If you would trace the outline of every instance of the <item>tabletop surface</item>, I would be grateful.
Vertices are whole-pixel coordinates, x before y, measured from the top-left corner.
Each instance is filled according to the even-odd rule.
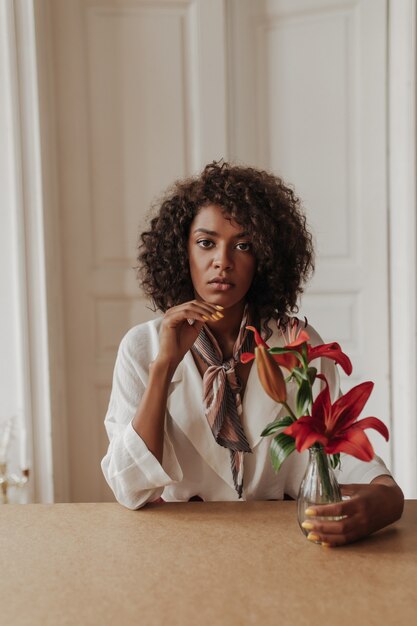
[[[297,525],[295,502],[177,503],[146,507],[138,511],[130,511],[115,503],[0,506],[0,560],[1,564],[0,623],[9,626],[45,626],[130,625],[203,626],[255,624],[260,626],[293,625],[405,625],[417,623],[417,500],[406,501],[404,515],[400,521],[362,541],[340,548],[324,548],[308,542]]]

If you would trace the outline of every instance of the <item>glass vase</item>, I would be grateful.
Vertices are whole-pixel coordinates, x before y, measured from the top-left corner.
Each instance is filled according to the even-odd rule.
[[[305,515],[305,510],[311,506],[318,504],[327,504],[336,502],[340,502],[342,498],[339,486],[334,471],[331,466],[327,455],[322,447],[318,445],[309,448],[309,459],[305,473],[301,483],[297,501],[298,517],[298,522],[303,533],[307,536],[310,531],[305,529],[301,526],[304,521],[312,519]],[[336,517],[328,517],[324,518],[314,518],[318,519],[337,520],[342,518]]]

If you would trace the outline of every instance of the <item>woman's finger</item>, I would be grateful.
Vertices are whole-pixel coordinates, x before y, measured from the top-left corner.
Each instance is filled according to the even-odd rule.
[[[306,520],[302,525],[304,529],[308,531],[307,539],[314,542],[332,546],[342,545],[356,540],[363,536],[363,528],[359,515],[354,515],[340,520],[329,521],[315,520],[310,522]]]
[[[322,535],[322,534],[334,536],[335,535],[347,535],[360,525],[360,518],[356,515],[347,517],[337,520],[330,520],[322,519],[306,520],[302,523],[302,527],[306,530],[310,532]]]
[[[342,502],[323,505],[310,505],[305,511],[306,518],[309,519],[321,517],[336,518],[346,516],[353,515],[356,509],[354,499],[340,501]]]
[[[315,543],[319,543],[325,547],[335,547],[347,544],[356,541],[361,538],[362,534],[358,533],[356,529],[352,529],[352,530],[344,534],[331,534],[329,533],[310,531],[307,537],[308,540]]]
[[[211,320],[216,322],[224,316],[223,309],[218,305],[213,305],[199,301],[192,301],[179,305],[168,310],[165,315],[166,318],[178,320],[181,319],[201,319],[203,322]]]

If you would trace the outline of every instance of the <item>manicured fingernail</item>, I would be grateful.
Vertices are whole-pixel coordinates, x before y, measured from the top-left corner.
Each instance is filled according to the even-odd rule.
[[[331,548],[331,546],[332,544],[325,542],[321,542],[321,546],[327,548]]]
[[[219,317],[218,318],[222,319],[220,318],[224,318],[224,314],[223,314],[219,312],[220,313],[215,314]]]
[[[211,317],[213,320],[218,321],[220,319],[217,315],[219,314],[216,313],[214,314],[212,314]]]
[[[310,522],[306,521],[305,521],[301,524],[302,528],[303,528],[307,530],[312,530],[314,528],[314,524]]]
[[[219,310],[224,310],[224,307],[220,305],[215,305],[215,309],[216,308]]]
[[[308,540],[313,541],[320,541],[320,536],[317,534],[313,532],[310,532],[307,537]]]
[[[210,319],[206,316],[204,315],[203,315],[202,314],[202,318],[206,321]]]
[[[316,511],[315,510],[311,508],[307,508],[305,511],[305,515],[310,516],[314,516],[316,515]]]

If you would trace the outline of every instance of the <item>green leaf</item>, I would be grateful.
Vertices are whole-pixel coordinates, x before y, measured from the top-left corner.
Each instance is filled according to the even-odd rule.
[[[287,348],[274,347],[269,349],[269,353],[272,354],[277,354],[294,353],[296,357],[298,354],[296,350]]]
[[[294,377],[300,385],[304,382],[302,381],[308,380],[307,376],[307,372],[304,369],[300,368],[294,368],[292,371],[293,378]]]
[[[281,418],[278,418],[266,426],[264,430],[262,431],[261,436],[267,436],[273,434],[282,427],[286,427],[292,424],[295,420],[290,416],[286,416]]]
[[[271,441],[270,452],[271,459],[274,470],[278,472],[286,458],[295,450],[295,440],[291,436],[280,433]]]
[[[307,377],[309,381],[311,386],[312,386],[316,378],[317,374],[317,368],[313,367],[308,367],[307,372]]]
[[[305,362],[306,364],[307,362],[308,354],[307,343],[303,343],[301,346],[301,353]]]
[[[341,453],[335,453],[337,454],[329,455],[329,458],[332,469],[336,469],[339,467],[341,467],[340,454]]]
[[[305,379],[301,384],[297,393],[296,400],[296,407],[298,416],[302,416],[305,412],[306,408],[310,405],[312,396],[311,395],[311,389],[309,381]]]

